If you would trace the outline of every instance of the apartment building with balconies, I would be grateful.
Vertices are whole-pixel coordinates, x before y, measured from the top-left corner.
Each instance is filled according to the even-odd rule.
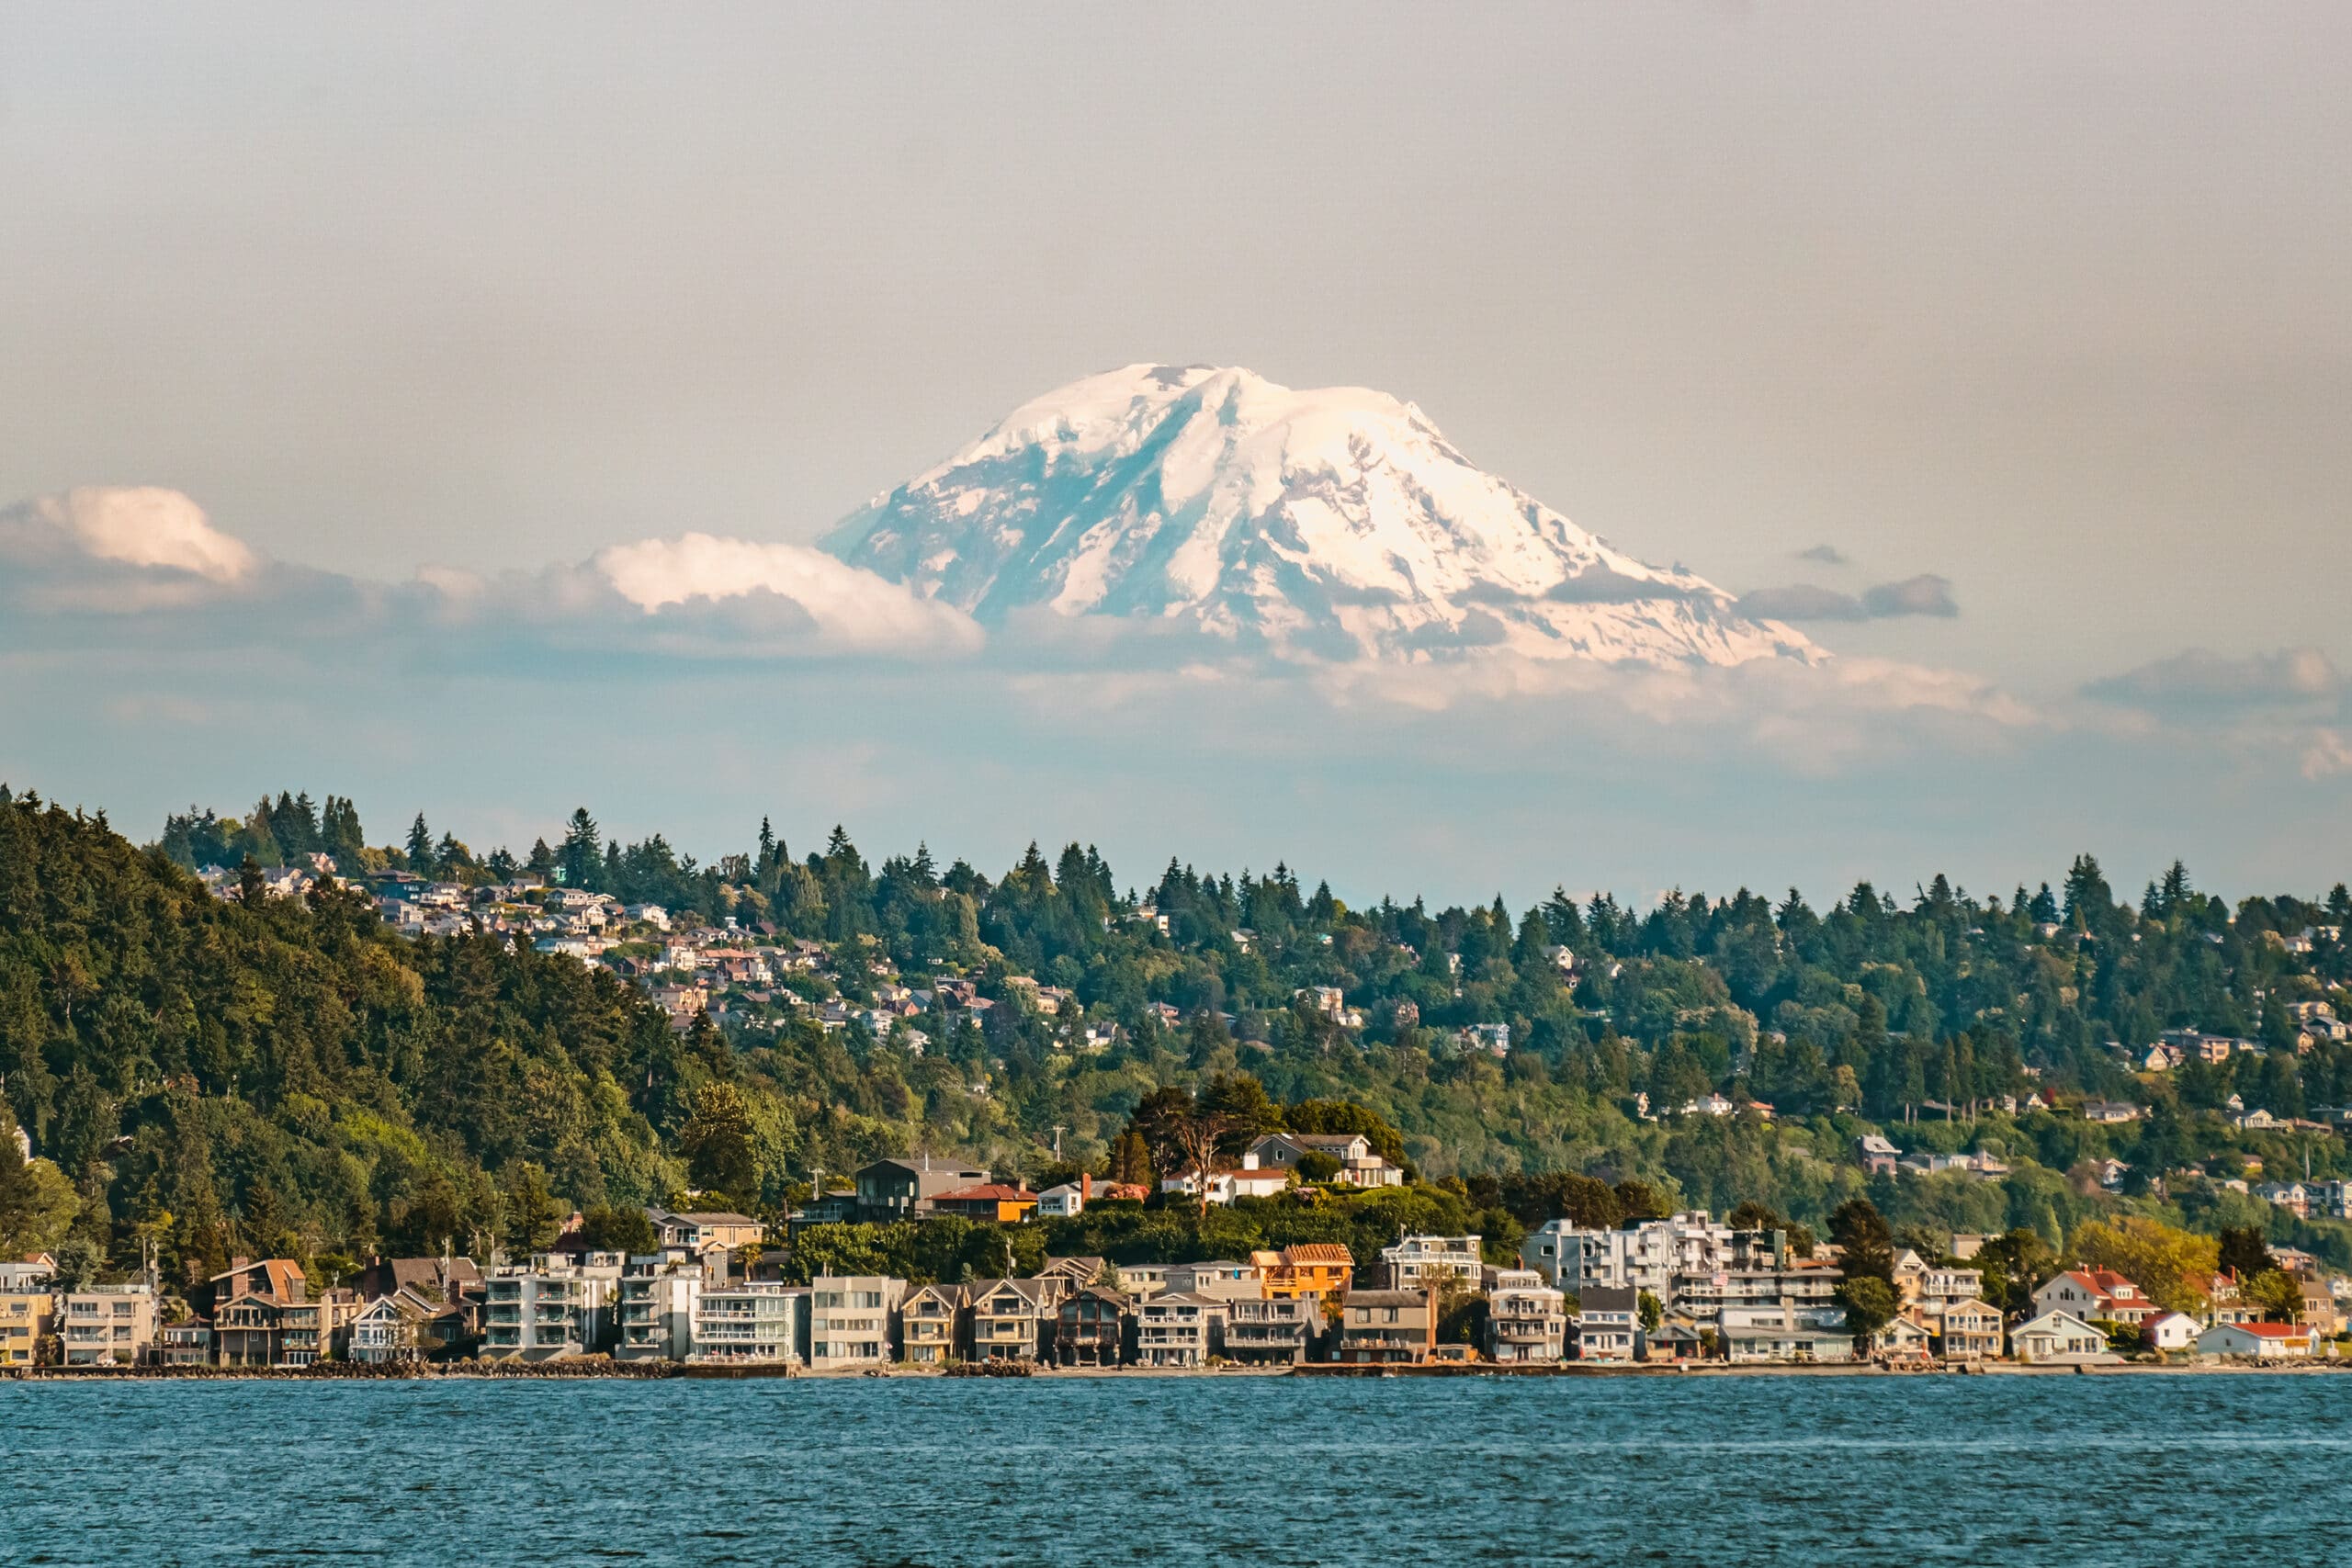
[[[797,1364],[806,1361],[809,1346],[811,1290],[773,1282],[697,1283],[692,1306],[688,1349],[682,1358],[704,1364]]]
[[[35,1364],[43,1339],[54,1332],[53,1297],[47,1290],[36,1292],[16,1291],[0,1293],[0,1368],[29,1367]]]
[[[156,1328],[155,1300],[150,1288],[143,1283],[109,1286],[62,1294],[57,1311],[58,1328],[67,1366],[134,1366],[152,1359]]]
[[[899,1314],[909,1286],[904,1280],[876,1276],[819,1276],[811,1280],[808,1363],[812,1371],[839,1371],[888,1364],[895,1359],[899,1332]]]
[[[618,1282],[618,1333],[615,1357],[625,1359],[686,1359],[694,1353],[696,1307],[706,1285],[705,1269],[699,1261],[655,1257],[633,1259]]]
[[[526,1265],[505,1264],[492,1268],[487,1280],[481,1354],[488,1359],[552,1359],[607,1350],[616,1337],[619,1284],[627,1259],[621,1253],[541,1254]]]
[[[1230,1360],[1251,1364],[1297,1364],[1311,1359],[1321,1339],[1325,1321],[1320,1297],[1295,1295],[1230,1300],[1226,1303],[1223,1354]]]
[[[1136,1359],[1139,1365],[1156,1367],[1200,1367],[1225,1352],[1227,1323],[1233,1302],[1191,1292],[1169,1291],[1142,1303],[1137,1313]]]
[[[1564,1292],[1544,1283],[1540,1273],[1531,1269],[1487,1269],[1485,1272],[1487,1304],[1484,1347],[1488,1359],[1498,1362],[1546,1362],[1562,1360],[1566,1348],[1566,1317]]]

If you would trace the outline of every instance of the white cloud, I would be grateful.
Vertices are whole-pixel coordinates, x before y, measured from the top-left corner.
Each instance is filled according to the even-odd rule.
[[[263,558],[242,541],[214,527],[196,502],[175,491],[148,487],[88,486],[40,497],[0,512],[0,560],[10,570],[0,581],[0,600],[14,599],[21,608],[54,608],[84,613],[127,614],[210,599],[248,587],[266,567]]]
[[[834,650],[888,653],[970,651],[983,640],[978,626],[958,611],[808,547],[694,534],[610,547],[595,557],[593,564],[622,598],[647,615],[704,602],[715,606],[764,593],[786,601],[806,615],[814,633],[811,640]]]
[[[88,553],[98,558],[133,566],[186,571],[215,582],[231,583],[249,576],[259,563],[255,553],[242,541],[213,527],[201,508],[180,491],[159,488],[89,486],[32,502],[34,512],[74,535]]]

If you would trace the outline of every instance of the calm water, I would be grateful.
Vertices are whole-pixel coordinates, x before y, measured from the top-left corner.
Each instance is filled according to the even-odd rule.
[[[387,1563],[557,1563],[613,1558],[658,1563],[925,1564],[1595,1562],[2129,1565],[2352,1562],[2352,1377],[2202,1376],[2177,1378],[1785,1379],[1326,1382],[1299,1380],[804,1381],[777,1382],[0,1384],[0,1562],[177,1564],[356,1557]]]

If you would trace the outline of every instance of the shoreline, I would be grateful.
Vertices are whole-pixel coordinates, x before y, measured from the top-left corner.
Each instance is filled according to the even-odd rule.
[[[1038,1367],[1023,1373],[962,1373],[956,1376],[1038,1381],[1415,1378],[1555,1379],[1886,1378],[2297,1374],[2352,1372],[2352,1362],[2315,1359],[2309,1361],[2091,1362],[2040,1363],[1986,1362],[1944,1365],[1725,1363],[1578,1364],[1419,1363],[1394,1365],[1324,1363],[1252,1367]],[[817,1371],[787,1364],[714,1366],[675,1362],[631,1362],[580,1358],[524,1364],[481,1363],[371,1365],[325,1362],[304,1368],[140,1367],[11,1368],[0,1371],[0,1382],[238,1382],[303,1383],[473,1381],[487,1382],[673,1381],[699,1382],[947,1380],[946,1370],[911,1366]]]

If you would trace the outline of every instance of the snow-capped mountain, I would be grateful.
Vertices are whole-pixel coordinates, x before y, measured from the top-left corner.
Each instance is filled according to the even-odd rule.
[[[1668,664],[1819,658],[1814,646],[1788,626],[1736,615],[1731,594],[1688,572],[1654,568],[1617,550],[1464,458],[1415,406],[1363,388],[1291,390],[1244,369],[1137,365],[1079,380],[1023,406],[951,459],[869,503],[823,541],[843,558],[993,625],[1023,609],[1179,622],[1247,648],[1306,659],[1429,658],[1499,649],[1536,657]]]

